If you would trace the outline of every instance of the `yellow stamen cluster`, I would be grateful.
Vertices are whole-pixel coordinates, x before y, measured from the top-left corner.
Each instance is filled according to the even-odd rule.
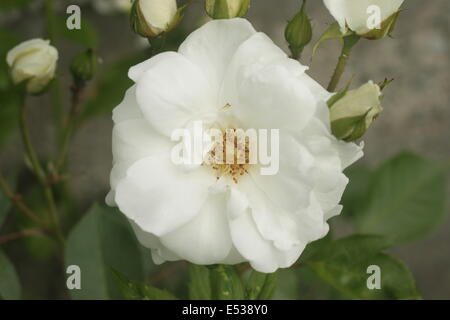
[[[248,140],[245,137],[245,141],[241,141],[236,134],[236,129],[227,129],[224,134],[223,132],[222,141],[216,141],[213,148],[207,155],[206,159],[203,164],[210,165],[216,172],[216,179],[218,180],[223,176],[229,175],[235,183],[238,183],[238,178],[249,172],[247,171],[250,164],[250,153]],[[227,159],[227,153],[232,151],[233,159]]]

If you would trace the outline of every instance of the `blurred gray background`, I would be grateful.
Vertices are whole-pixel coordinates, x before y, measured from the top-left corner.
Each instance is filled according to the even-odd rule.
[[[365,137],[366,144],[364,162],[374,166],[393,154],[406,149],[416,151],[435,159],[450,162],[450,61],[449,42],[450,2],[446,0],[406,0],[392,40],[388,38],[380,41],[364,41],[356,45],[343,81],[355,74],[354,86],[372,80],[379,82],[386,77],[396,79],[386,90],[383,103],[385,110]],[[107,192],[111,165],[111,138],[112,122],[110,116],[101,116],[88,121],[76,135],[70,151],[71,188],[79,202],[86,205],[104,196]],[[396,248],[394,253],[408,264],[417,280],[418,287],[426,299],[450,299],[450,216],[445,223],[426,238],[409,245]],[[136,49],[141,45],[137,39],[129,30],[128,22],[125,16],[116,15],[98,16],[88,8],[86,14],[99,30],[101,36],[99,54],[105,63]],[[257,30],[267,33],[278,45],[287,50],[283,35],[286,23],[299,9],[301,0],[253,0],[248,17]],[[314,58],[310,62],[310,48],[305,49],[301,63],[310,65],[309,74],[326,87],[339,53],[338,41],[328,41],[323,44]],[[35,124],[32,129],[34,138],[43,154],[53,152],[53,133],[50,124],[43,128],[42,124],[49,123],[48,98],[39,98],[34,101],[36,107],[32,108],[30,118]],[[2,16],[1,24],[13,27],[29,37],[42,35],[36,9]],[[307,9],[314,27],[314,40],[318,37],[333,20],[320,0],[308,1]],[[22,163],[20,140],[16,136],[2,151],[2,167],[13,169]],[[184,23],[188,28],[194,28],[203,14],[202,0],[190,3]],[[63,53],[59,67],[66,67],[71,56]],[[70,86],[70,78],[65,74],[61,74],[64,89]],[[65,50],[72,50],[69,45]]]

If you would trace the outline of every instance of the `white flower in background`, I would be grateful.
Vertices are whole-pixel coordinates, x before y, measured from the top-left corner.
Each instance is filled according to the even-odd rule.
[[[24,81],[28,81],[26,87],[28,92],[34,94],[41,92],[55,76],[57,60],[58,60],[58,52],[56,48],[50,45],[50,41],[39,39],[33,39],[21,43],[9,51],[7,55],[7,63],[9,66],[12,79],[15,84],[18,84]]]
[[[304,72],[308,69],[290,58],[263,33],[257,33],[246,19],[212,20],[190,35],[180,47],[179,51],[162,53],[130,69],[129,76],[136,83],[127,92],[123,101],[114,111],[113,148],[114,165],[111,175],[111,190],[107,197],[107,204],[117,206],[130,220],[140,242],[151,250],[155,263],[184,259],[196,264],[233,264],[247,261],[258,271],[271,272],[283,267],[289,267],[297,260],[307,244],[326,235],[329,228],[326,221],[341,212],[340,200],[348,180],[341,171],[362,156],[361,146],[337,140],[331,133],[327,101],[331,95]],[[171,152],[176,143],[171,140],[171,134],[175,129],[191,127],[193,123],[200,120],[211,128],[279,129],[280,139],[279,171],[276,175],[262,176],[258,165],[248,165],[247,172],[235,182],[232,174],[226,174],[217,179],[215,170],[209,165],[175,165],[171,160]]]
[[[128,12],[130,9],[132,5],[132,1],[130,0],[93,0],[92,3],[95,9],[101,14],[110,14],[118,12]]]
[[[347,27],[358,34],[363,35],[372,30],[368,26],[368,22],[373,11],[371,10],[371,6],[376,6],[379,10],[381,22],[385,20],[398,11],[404,0],[324,0],[325,5],[331,14],[339,24],[341,28],[341,32],[344,33],[347,31]]]
[[[144,37],[155,37],[163,32],[170,31],[170,29],[176,25],[180,18],[177,14],[178,10],[176,0],[136,0],[133,6],[131,20],[133,29],[139,34]]]

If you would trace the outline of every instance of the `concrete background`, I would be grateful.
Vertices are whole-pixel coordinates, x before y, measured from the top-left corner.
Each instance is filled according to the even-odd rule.
[[[396,79],[386,90],[383,103],[385,110],[365,137],[366,144],[364,162],[374,165],[402,150],[409,149],[443,161],[450,161],[450,61],[449,42],[450,2],[446,0],[406,0],[394,34],[394,39],[384,39],[376,42],[364,41],[356,46],[343,80],[355,75],[354,85],[361,84],[369,80],[380,81],[386,77]],[[84,125],[75,137],[70,153],[71,188],[82,207],[105,196],[108,187],[108,180],[111,163],[111,145],[110,141],[112,122],[109,116],[102,116],[93,119]],[[395,254],[408,264],[417,280],[418,286],[425,298],[450,299],[450,218],[427,238],[412,244],[395,249]],[[248,17],[257,30],[265,32],[280,46],[287,49],[283,36],[286,21],[294,15],[301,2],[297,0],[253,0]],[[136,49],[140,44],[130,32],[126,18],[122,16],[98,16],[88,9],[86,13],[98,28],[101,35],[99,53],[106,63]],[[309,74],[323,85],[327,84],[336,62],[339,51],[337,41],[327,41],[323,45],[310,63],[310,48],[305,51],[302,62],[310,65]],[[32,108],[30,118],[33,123],[33,135],[43,155],[53,152],[53,131],[49,123],[48,98],[33,99],[36,108]],[[12,26],[27,37],[40,36],[41,29],[36,9],[4,16],[0,24]],[[308,1],[308,10],[313,22],[315,40],[333,20],[320,0]],[[13,169],[21,165],[21,149],[19,140],[16,136],[2,152],[1,163],[4,168]],[[184,23],[193,25],[202,12],[202,1],[193,1]],[[69,46],[63,50],[60,66],[66,66],[70,57],[63,54],[73,49]],[[70,82],[68,76],[62,73],[63,87],[68,88]]]

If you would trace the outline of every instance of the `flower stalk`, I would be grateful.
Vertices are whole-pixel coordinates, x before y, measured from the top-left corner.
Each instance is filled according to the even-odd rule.
[[[343,38],[343,43],[342,50],[335,69],[327,89],[330,92],[334,92],[337,87],[342,76],[345,71],[346,66],[352,50],[361,37],[355,34],[351,35]]]
[[[64,238],[61,229],[57,212],[53,191],[50,185],[47,180],[47,176],[43,168],[40,163],[31,140],[26,119],[26,110],[25,95],[24,93],[22,103],[20,104],[20,108],[19,125],[21,134],[25,149],[25,152],[31,164],[33,172],[36,176],[43,188],[44,195],[47,203],[48,208],[49,220],[51,221],[52,227],[56,237],[64,244]]]

